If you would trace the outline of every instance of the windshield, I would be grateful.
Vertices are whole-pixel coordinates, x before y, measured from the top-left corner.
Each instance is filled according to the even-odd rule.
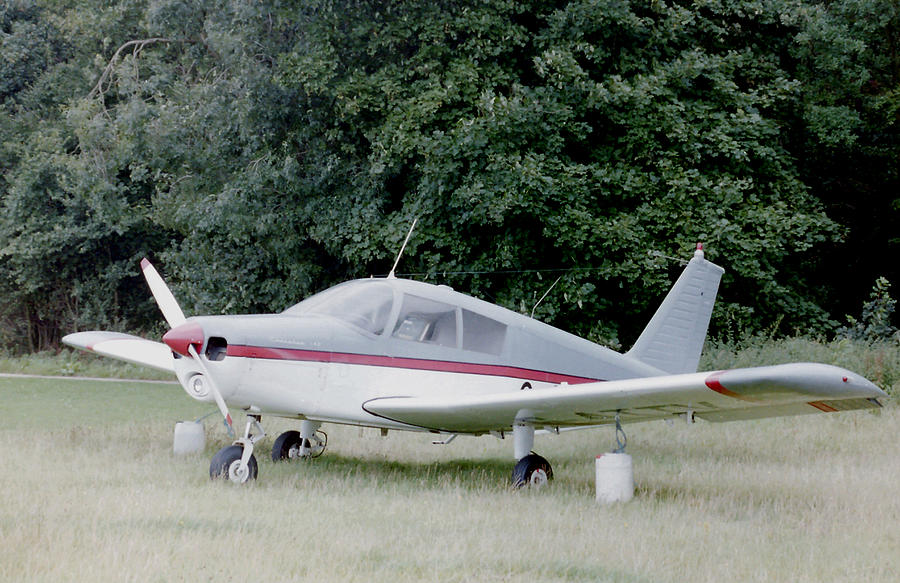
[[[327,290],[315,295],[284,311],[288,315],[324,315],[336,318],[373,334],[381,334],[386,327],[393,303],[393,293],[390,286],[375,282],[350,282]]]

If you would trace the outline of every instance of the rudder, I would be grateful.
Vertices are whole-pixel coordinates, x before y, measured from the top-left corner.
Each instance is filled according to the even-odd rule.
[[[699,243],[696,252],[634,345],[625,355],[657,368],[669,374],[675,374],[696,372],[721,277],[724,269],[704,259],[702,247]]]

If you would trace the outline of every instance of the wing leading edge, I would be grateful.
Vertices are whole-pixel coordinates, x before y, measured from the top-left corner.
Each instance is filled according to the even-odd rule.
[[[140,365],[174,373],[174,368],[172,352],[168,345],[128,334],[104,331],[89,331],[70,334],[64,337],[61,341],[72,347]]]
[[[500,393],[476,396],[449,396],[440,398],[399,396],[373,399],[363,405],[369,413],[393,420],[434,430],[464,433],[479,433],[509,428],[515,420],[539,426],[559,427],[595,425],[614,422],[617,412],[623,421],[645,421],[690,413],[708,421],[725,421],[879,407],[878,399],[887,396],[878,387],[861,376],[841,368],[823,364],[798,363],[715,372],[705,372],[569,385],[564,383],[551,388]]]

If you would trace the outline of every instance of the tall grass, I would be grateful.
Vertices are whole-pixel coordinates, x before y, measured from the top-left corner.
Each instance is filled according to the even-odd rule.
[[[188,399],[176,385],[42,379],[0,378],[0,438],[4,444],[0,487],[0,581],[108,581],[261,580],[284,581],[599,581],[896,581],[900,567],[900,410],[893,402],[880,412],[854,412],[725,424],[646,423],[627,427],[637,488],[634,501],[607,507],[594,502],[593,458],[615,445],[611,428],[537,437],[535,449],[552,461],[556,479],[541,492],[511,492],[505,483],[512,466],[512,443],[495,439],[460,437],[448,446],[432,446],[428,435],[392,432],[384,439],[374,430],[328,425],[329,449],[321,459],[306,463],[273,464],[266,455],[273,436],[296,425],[284,420],[262,419],[270,436],[260,444],[260,480],[246,488],[208,481],[208,458],[227,441],[218,421],[206,420],[208,447],[202,455],[176,457],[171,452],[174,421],[198,418],[212,409]],[[757,349],[760,359],[809,360],[818,347],[787,342]],[[838,362],[867,375],[880,366],[890,375],[896,358],[886,353],[881,366],[861,348]],[[708,369],[754,363],[745,351],[718,346],[704,359]]]

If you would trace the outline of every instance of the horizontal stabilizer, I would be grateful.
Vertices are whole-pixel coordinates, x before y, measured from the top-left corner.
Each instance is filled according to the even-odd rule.
[[[861,403],[878,407],[877,399],[886,397],[885,393],[868,380],[845,369],[823,364],[798,363],[715,372],[692,373],[570,385],[562,384],[549,388],[467,396],[456,395],[438,398],[397,396],[370,400],[363,407],[369,413],[400,422],[425,428],[449,432],[486,432],[510,428],[514,420],[530,423],[538,427],[565,427],[613,423],[618,414],[624,423],[694,414],[700,418],[719,421],[778,416],[862,408]]]
[[[64,343],[75,348],[99,354],[132,363],[174,373],[173,355],[171,350],[166,344],[123,333],[103,331],[89,331],[70,334],[61,339]]]

